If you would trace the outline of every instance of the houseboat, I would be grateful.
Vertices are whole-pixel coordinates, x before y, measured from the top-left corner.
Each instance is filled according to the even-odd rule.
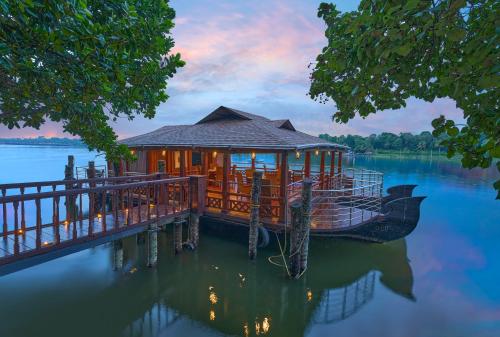
[[[203,210],[203,222],[215,228],[228,225],[248,225],[252,201],[250,195],[254,171],[262,171],[262,183],[259,207],[260,221],[265,229],[279,233],[285,231],[290,221],[289,206],[300,197],[303,180],[308,179],[313,181],[312,194],[311,235],[332,236],[344,236],[364,240],[380,242],[400,238],[412,231],[418,222],[421,197],[412,197],[413,185],[403,185],[390,188],[387,195],[383,195],[383,173],[347,167],[343,158],[350,148],[297,131],[290,120],[271,120],[262,116],[221,106],[193,125],[169,125],[145,134],[122,140],[121,143],[127,145],[137,161],[120,163],[119,175],[145,175],[158,173],[181,177],[196,175],[206,177],[206,193]]]

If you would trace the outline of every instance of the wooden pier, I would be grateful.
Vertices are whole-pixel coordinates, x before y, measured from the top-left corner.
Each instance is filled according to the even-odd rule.
[[[0,274],[4,274],[94,246],[145,231],[153,224],[160,227],[172,222],[176,219],[189,217],[191,211],[196,211],[198,196],[191,193],[191,185],[196,184],[198,177],[167,178],[160,174],[131,177],[119,177],[54,181],[0,185],[3,197],[0,197],[2,228],[0,232]]]

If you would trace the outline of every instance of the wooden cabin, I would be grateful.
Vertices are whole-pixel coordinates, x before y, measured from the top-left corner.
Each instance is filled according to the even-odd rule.
[[[202,175],[207,176],[206,214],[219,215],[226,217],[248,218],[250,210],[250,192],[254,170],[263,170],[263,176],[260,209],[262,222],[269,224],[281,224],[286,222],[286,209],[290,201],[298,196],[301,181],[306,177],[311,177],[317,186],[326,188],[334,175],[342,172],[342,155],[348,148],[301,132],[296,130],[289,120],[271,120],[261,116],[221,106],[193,125],[168,125],[149,133],[122,140],[137,158],[135,162],[122,163],[120,169],[124,175],[163,173],[174,176]]]

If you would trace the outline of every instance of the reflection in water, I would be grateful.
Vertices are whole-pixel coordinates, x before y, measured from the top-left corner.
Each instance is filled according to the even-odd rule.
[[[331,289],[327,289],[323,291],[320,302],[314,315],[314,323],[323,324],[332,323],[346,319],[355,313],[365,304],[373,298],[375,282],[375,272],[370,272],[351,284],[342,288]]]
[[[190,334],[256,336],[264,335],[281,336],[303,336],[313,325],[334,323],[352,317],[373,298],[378,274],[383,285],[405,298],[412,299],[413,276],[406,255],[406,244],[404,240],[384,245],[368,244],[338,240],[326,240],[316,239],[311,242],[311,263],[305,278],[297,281],[287,280],[282,271],[267,263],[265,250],[256,264],[246,260],[244,246],[216,238],[205,236],[200,251],[186,254],[179,258],[169,259],[160,265],[156,274],[147,269],[141,271],[141,275],[151,280],[158,289],[158,294],[147,299],[152,302],[142,315],[124,328],[125,336],[147,336],[170,335],[179,329],[178,324]],[[136,254],[129,262],[130,268],[137,268],[136,263],[142,259],[141,254]],[[203,289],[208,289],[208,300],[200,298]],[[125,242],[133,247],[134,242]],[[178,323],[179,316],[184,323]],[[209,250],[210,256],[204,253]],[[216,261],[218,269],[214,267]]]

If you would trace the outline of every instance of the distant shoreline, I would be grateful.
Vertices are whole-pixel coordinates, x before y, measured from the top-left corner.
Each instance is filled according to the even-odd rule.
[[[28,146],[43,146],[66,147],[87,147],[82,141],[78,139],[60,138],[50,138],[40,137],[38,138],[0,138],[0,145],[17,145],[17,146],[21,145]]]

